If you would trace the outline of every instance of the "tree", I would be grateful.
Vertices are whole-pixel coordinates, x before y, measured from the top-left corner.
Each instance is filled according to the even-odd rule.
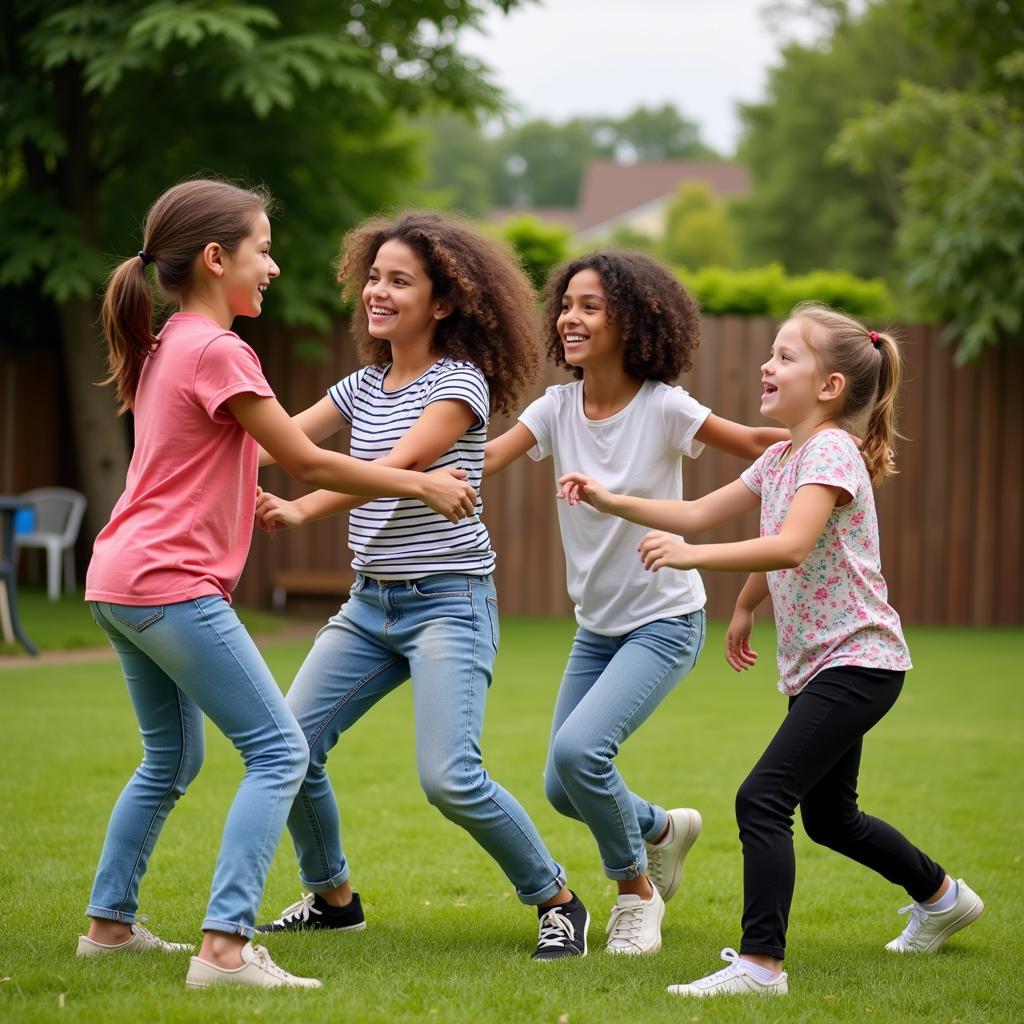
[[[893,102],[873,105],[859,118],[847,124],[833,152],[856,168],[899,168],[892,186],[899,196],[897,243],[911,293],[930,318],[949,320],[948,337],[957,339],[956,360],[963,362],[977,358],[985,348],[1008,337],[1020,340],[1024,323],[1024,10],[1014,5],[986,5],[930,0],[915,7],[922,29],[974,62],[973,82],[967,89],[939,89],[906,82]]]
[[[105,372],[97,332],[97,291],[113,255],[135,251],[142,212],[163,188],[200,170],[267,183],[284,205],[285,216],[275,230],[275,251],[285,269],[272,307],[287,322],[322,326],[339,303],[329,266],[340,232],[361,216],[400,195],[416,172],[416,137],[404,124],[403,115],[426,109],[497,110],[501,99],[480,63],[458,51],[456,36],[492,3],[508,11],[520,0],[392,0],[388,4],[351,0],[299,0],[273,7],[228,0],[112,0],[69,4],[53,0],[17,0],[0,8],[4,34],[0,65],[0,302],[9,300],[12,288],[30,287],[44,296],[57,312],[75,430],[81,486],[90,498],[90,527],[95,533],[121,490],[127,461],[127,442],[109,395],[92,386]]]
[[[717,159],[717,154],[702,142],[698,123],[685,117],[671,104],[667,103],[658,108],[641,106],[620,119],[608,121],[606,127],[611,133],[617,156],[621,159],[627,158],[637,161],[653,161],[684,158],[697,159]]]
[[[845,269],[867,276],[895,276],[898,261],[894,243],[899,201],[890,175],[874,167],[856,167],[829,159],[829,151],[845,122],[861,113],[864,104],[894,100],[901,78],[937,87],[958,83],[966,75],[963,61],[914,28],[911,0],[876,0],[859,13],[849,0],[810,0],[802,9],[816,13],[825,27],[820,38],[809,44],[791,42],[782,49],[782,63],[769,73],[767,97],[762,103],[741,107],[744,129],[739,153],[750,169],[753,181],[752,193],[736,207],[744,258],[751,263],[781,260],[792,273],[819,268]]]
[[[737,258],[736,230],[725,205],[706,182],[689,182],[681,185],[667,210],[660,254],[665,260],[680,266],[695,269],[708,265],[728,267],[735,265]]]

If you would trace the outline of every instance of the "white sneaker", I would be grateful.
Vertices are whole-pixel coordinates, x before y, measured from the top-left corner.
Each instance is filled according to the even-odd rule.
[[[79,937],[76,956],[81,957],[92,957],[115,953],[137,954],[151,952],[173,953],[194,952],[194,944],[166,942],[139,924],[131,924],[132,933],[130,938],[121,943],[110,945],[97,942],[83,935]]]
[[[734,949],[724,948],[720,957],[728,962],[728,966],[712,974],[687,984],[670,986],[666,989],[670,994],[697,997],[705,997],[723,995],[788,995],[788,977],[786,971],[768,982],[762,981],[749,972]]]
[[[185,984],[188,988],[197,989],[218,985],[241,985],[267,988],[292,987],[319,989],[323,986],[318,979],[300,977],[291,974],[273,962],[266,948],[248,942],[241,948],[242,966],[234,969],[221,968],[197,956],[191,958]]]
[[[606,931],[609,936],[606,948],[609,953],[625,955],[654,955],[661,949],[661,924],[665,910],[665,903],[656,888],[648,901],[634,894],[620,894],[610,916]]]
[[[688,808],[679,808],[668,811],[669,831],[666,837],[658,844],[645,843],[648,859],[647,872],[651,881],[665,902],[669,901],[677,890],[681,880],[684,859],[699,836],[702,826],[702,818],[698,811]]]
[[[929,953],[936,952],[951,935],[966,927],[979,917],[984,909],[984,901],[961,879],[957,879],[958,893],[955,904],[946,911],[938,912],[929,911],[916,902],[900,910],[901,914],[910,912],[910,920],[900,936],[886,944],[886,949],[895,952],[910,952]]]

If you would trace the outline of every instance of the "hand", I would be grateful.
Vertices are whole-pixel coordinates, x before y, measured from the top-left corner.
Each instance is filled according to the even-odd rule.
[[[474,514],[477,496],[475,491],[465,480],[467,473],[460,469],[442,469],[424,474],[425,492],[422,498],[423,502],[450,521],[457,523],[460,519]]]
[[[305,518],[296,503],[281,498],[258,487],[255,518],[257,525],[271,536],[275,535],[278,529],[290,528],[300,525],[305,522]]]
[[[611,512],[614,501],[615,495],[604,488],[595,480],[581,473],[572,472],[562,476],[559,480],[559,489],[556,493],[556,498],[566,500],[570,506],[586,502],[600,512]]]
[[[699,546],[687,543],[673,534],[657,531],[652,531],[645,535],[638,548],[645,569],[655,572],[664,567],[686,569],[695,567]]]
[[[750,648],[749,641],[754,619],[754,613],[737,605],[727,631],[725,642],[725,657],[727,662],[735,671],[739,672],[754,666],[758,657],[757,653]]]

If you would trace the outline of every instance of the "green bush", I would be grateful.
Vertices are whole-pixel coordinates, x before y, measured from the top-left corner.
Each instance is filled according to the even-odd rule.
[[[679,267],[676,272],[683,283],[699,301],[704,312],[711,315],[731,314],[785,317],[796,303],[807,300],[820,301],[852,315],[878,319],[892,316],[894,303],[886,284],[878,279],[863,279],[844,271],[816,271],[801,275],[787,275],[780,264],[773,263],[761,267],[738,270],[709,266],[694,272]]]
[[[561,263],[569,258],[572,229],[561,225],[544,223],[532,216],[525,215],[508,221],[498,229],[497,234],[513,246],[523,262],[526,271],[537,289],[541,288],[551,267]]]

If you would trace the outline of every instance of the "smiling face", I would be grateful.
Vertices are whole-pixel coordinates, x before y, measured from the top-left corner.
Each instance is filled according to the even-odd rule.
[[[223,251],[222,258],[224,271],[221,279],[230,315],[253,317],[260,315],[264,293],[272,280],[280,275],[280,269],[270,255],[271,237],[271,227],[266,213],[260,211],[254,220],[252,229],[232,252]]]
[[[392,238],[381,245],[369,270],[362,294],[369,332],[372,337],[395,344],[432,337],[438,322],[450,312],[450,305],[436,298],[431,280],[420,258],[406,243]]]
[[[556,325],[566,361],[570,366],[593,370],[605,363],[619,369],[623,366],[624,344],[622,335],[611,319],[608,300],[599,275],[594,269],[587,268],[574,275],[567,284]]]
[[[840,374],[827,374],[823,371],[816,353],[807,342],[805,332],[814,326],[808,322],[795,319],[786,322],[780,329],[772,346],[771,356],[761,367],[763,390],[761,398],[761,413],[789,428],[817,414],[833,412],[832,406],[839,395],[835,387],[843,382]]]

